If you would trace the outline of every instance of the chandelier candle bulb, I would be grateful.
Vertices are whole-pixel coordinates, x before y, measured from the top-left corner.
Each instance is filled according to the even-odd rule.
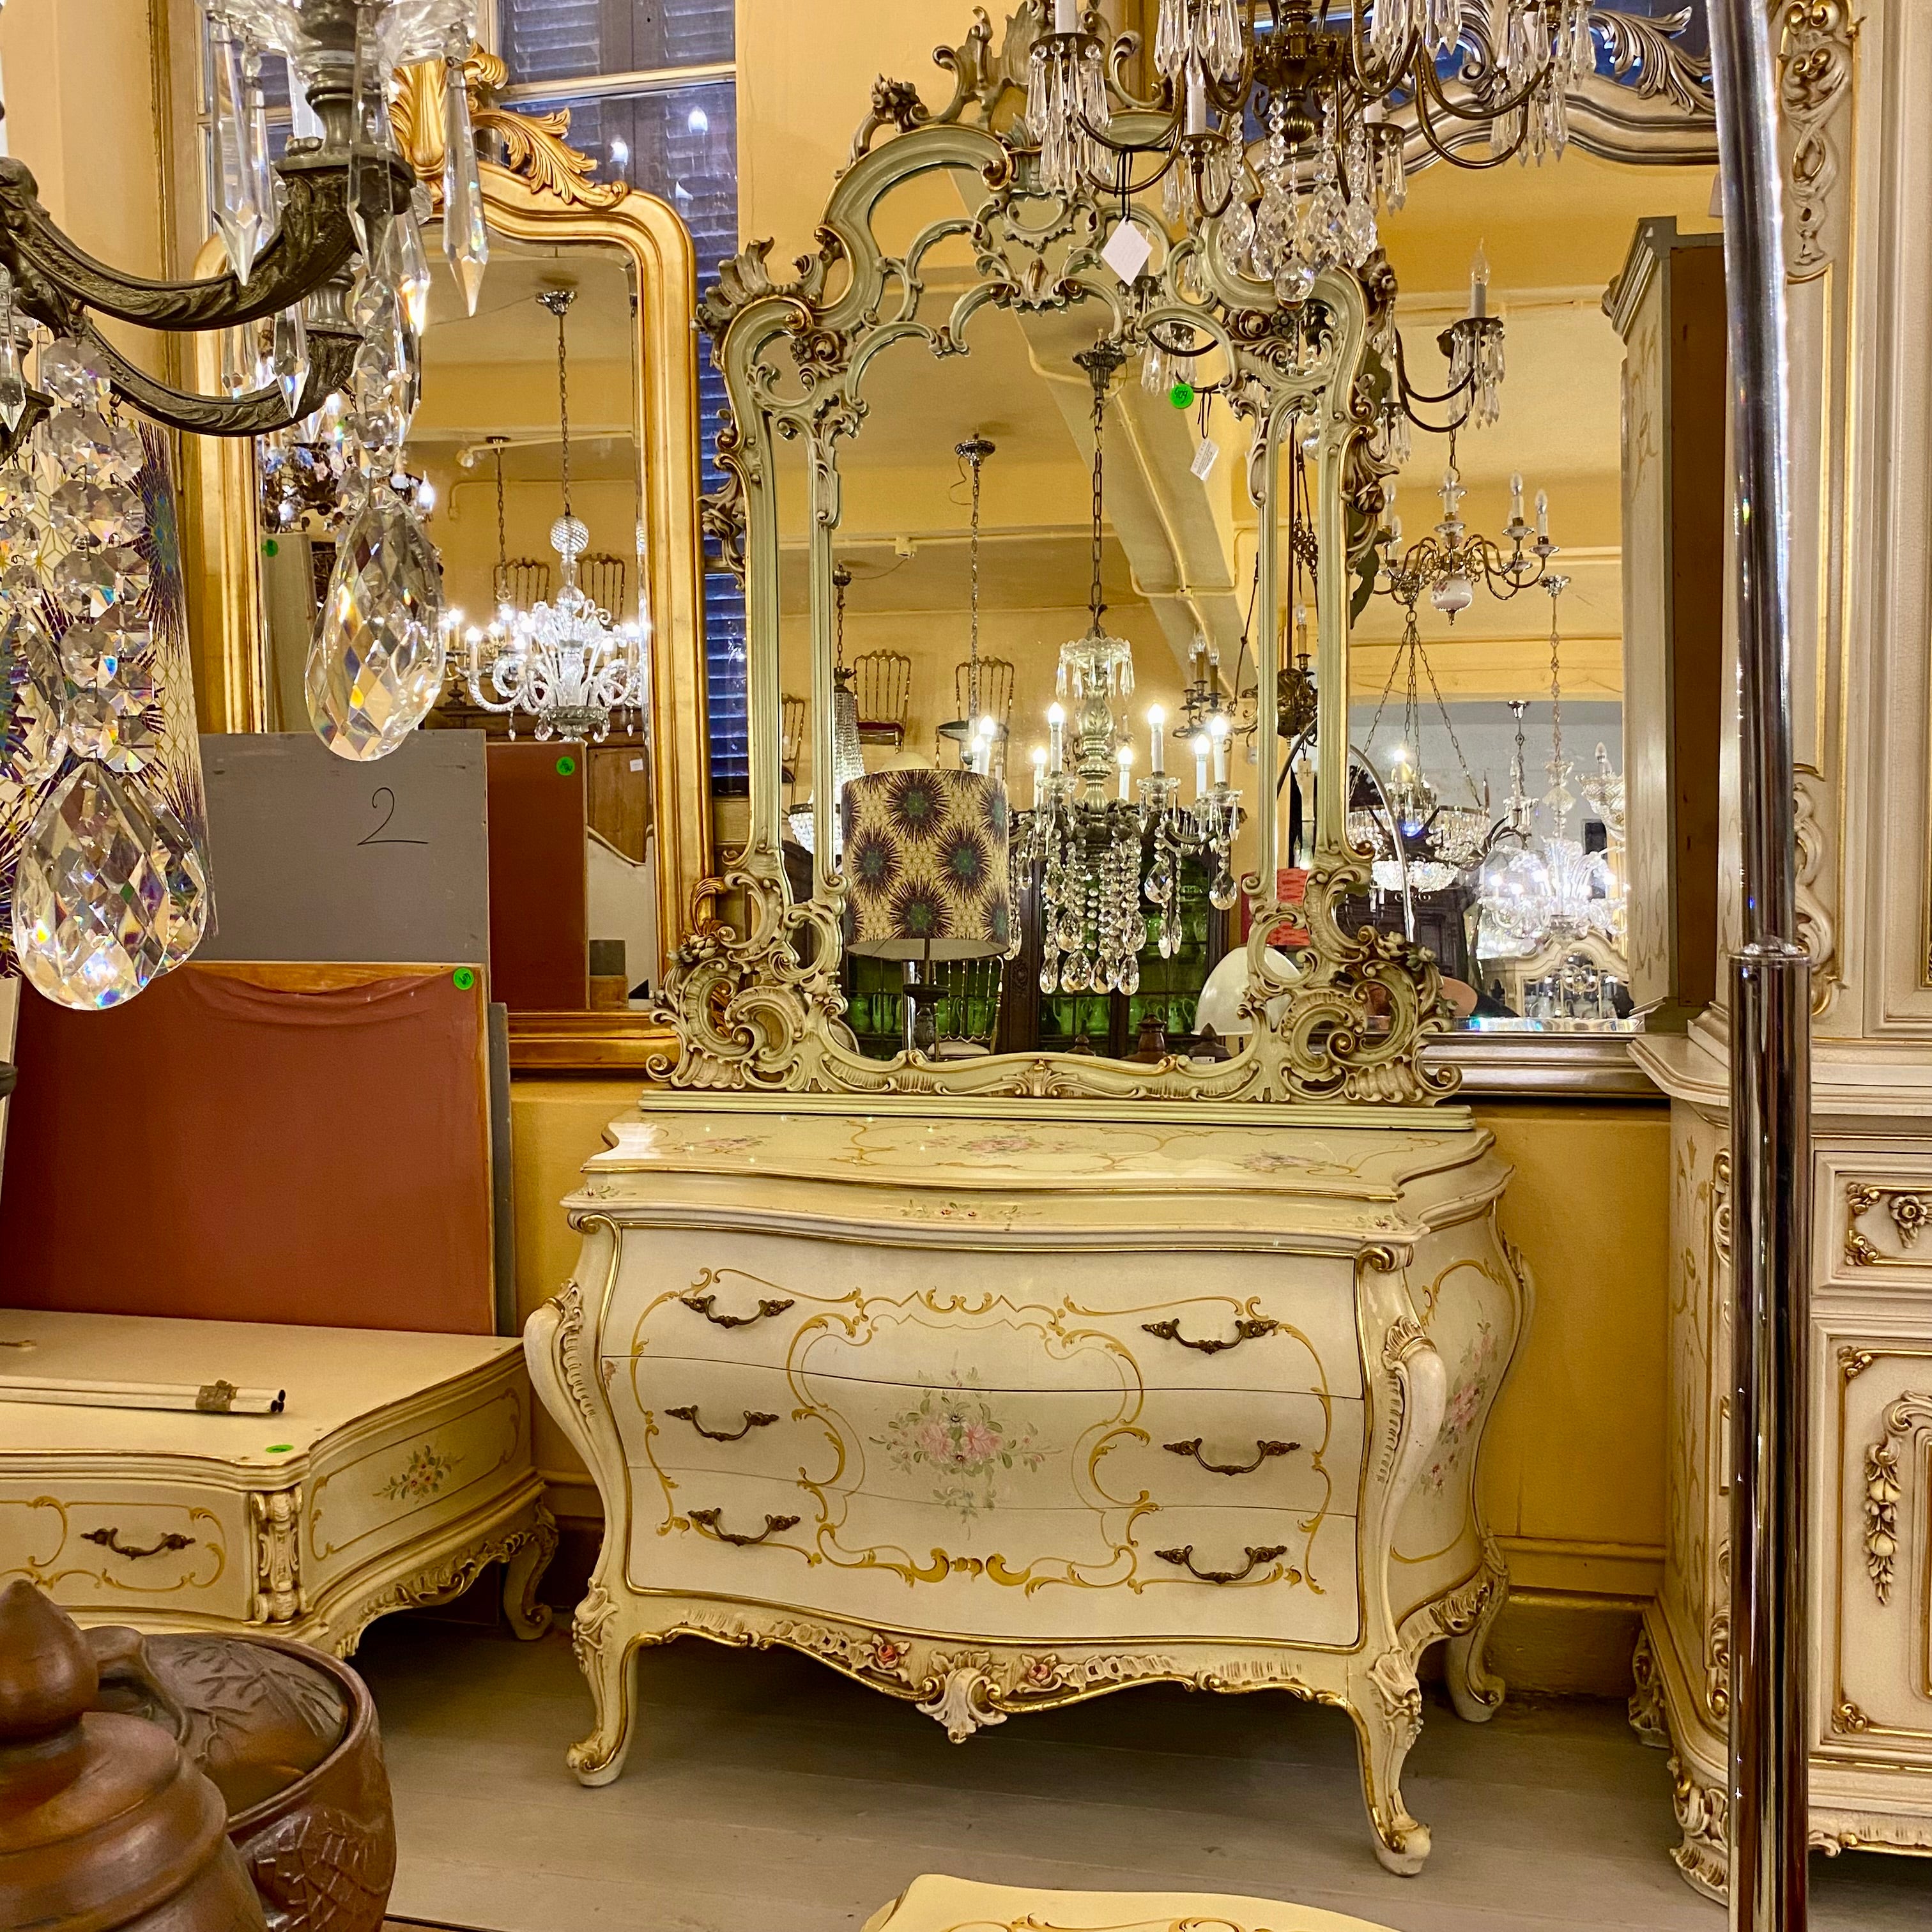
[[[1523,521],[1524,480],[1520,472],[1514,472],[1510,479],[1510,499],[1511,504],[1510,518],[1512,524],[1520,526]]]
[[[1033,806],[1037,810],[1043,801],[1048,754],[1045,747],[1036,746],[1030,754],[1034,779]]]
[[[1225,715],[1216,713],[1210,721],[1209,730],[1213,754],[1214,783],[1217,788],[1225,788],[1228,782],[1230,744],[1228,722]]]
[[[1205,797],[1208,794],[1210,748],[1208,739],[1205,734],[1198,734],[1191,741],[1196,766],[1196,795],[1197,802]]]
[[[1129,803],[1131,800],[1131,772],[1134,759],[1133,748],[1130,745],[1122,745],[1116,754],[1118,768],[1118,799],[1122,804]]]
[[[1490,268],[1484,245],[1480,241],[1472,262],[1470,292],[1470,316],[1478,320],[1487,318]]]
[[[1048,768],[1052,776],[1059,776],[1064,770],[1064,733],[1066,716],[1064,708],[1057,702],[1048,707],[1047,716],[1049,730]]]
[[[1150,775],[1156,778],[1165,776],[1164,744],[1165,712],[1162,708],[1156,706],[1150,708],[1148,714],[1148,721],[1150,730]]]
[[[1540,540],[1547,542],[1550,532],[1548,493],[1539,490],[1534,499],[1538,536]]]

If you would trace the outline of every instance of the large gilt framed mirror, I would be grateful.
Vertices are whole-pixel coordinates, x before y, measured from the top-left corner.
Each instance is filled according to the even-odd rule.
[[[680,1048],[658,1070],[680,1083],[844,1092],[1420,1102],[1477,1066],[1486,1090],[1640,1091],[1627,1052],[1639,966],[1625,911],[1635,864],[1625,826],[1619,403],[1634,378],[1604,291],[1644,220],[1706,229],[1713,125],[1694,22],[1600,15],[1606,64],[1578,80],[1562,161],[1498,176],[1430,166],[1358,270],[1288,296],[1252,276],[1245,238],[1164,215],[1160,190],[1046,192],[1022,97],[1040,10],[1027,7],[939,54],[955,87],[946,105],[883,81],[826,205],[815,254],[782,273],[764,245],[731,264],[704,311],[733,406],[722,447],[746,552],[753,770],[748,842],[688,944],[667,999]],[[953,920],[938,848],[912,836],[900,799],[959,834],[961,862],[977,876],[972,766],[1004,794],[1007,891],[995,909]],[[1106,82],[1116,137],[1144,122],[1129,34]],[[1496,429],[1504,319],[1488,306],[1486,231],[1507,275],[1511,404]],[[1082,770],[1093,639],[1106,646],[1094,770]],[[1118,364],[1096,392],[1087,365],[1103,350]]]
[[[444,66],[411,69],[392,111],[397,141],[433,200],[424,235],[432,274],[420,401],[405,459],[409,474],[429,486],[430,531],[443,563],[445,603],[480,626],[506,601],[524,610],[554,594],[561,566],[550,538],[563,509],[567,452],[571,509],[590,534],[579,575],[614,623],[638,623],[649,638],[649,715],[620,712],[601,742],[539,741],[530,723],[472,702],[461,673],[460,628],[452,641],[451,682],[428,726],[482,728],[489,735],[494,995],[508,1006],[512,1064],[524,1068],[638,1068],[662,1050],[666,1035],[648,1010],[712,860],[701,626],[694,267],[689,232],[668,205],[620,182],[602,182],[568,142],[568,114],[522,115],[494,104],[503,65],[479,50],[466,66],[474,121],[490,154],[480,171],[490,256],[472,315],[441,248]],[[302,668],[336,530],[291,482],[280,500],[274,454],[238,442],[206,453],[196,482],[206,550],[202,606],[227,729],[307,730]],[[222,344],[204,338],[202,387],[220,388]]]

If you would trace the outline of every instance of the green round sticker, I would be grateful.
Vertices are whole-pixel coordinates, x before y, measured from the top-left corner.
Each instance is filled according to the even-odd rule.
[[[568,777],[574,775],[577,769],[577,763],[574,758],[567,754],[559,758],[556,762],[556,769],[560,776]]]
[[[456,969],[453,974],[454,982],[458,989],[465,992],[472,990],[476,984],[476,975],[474,970],[466,968]]]
[[[279,555],[279,542],[274,538],[270,537],[265,539],[262,544],[262,552],[266,556],[272,559]]]
[[[1169,401],[1178,410],[1185,410],[1191,406],[1196,400],[1196,392],[1192,386],[1185,380],[1177,380],[1169,392]]]

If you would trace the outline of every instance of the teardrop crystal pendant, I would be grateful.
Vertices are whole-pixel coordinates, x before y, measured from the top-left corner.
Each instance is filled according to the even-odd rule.
[[[222,242],[231,268],[240,282],[248,282],[272,218],[272,211],[260,199],[260,172],[256,166],[244,69],[244,51],[238,32],[231,22],[218,17],[212,26],[209,42],[208,92],[212,118],[212,161],[208,178],[211,221]]]
[[[10,434],[16,428],[25,412],[28,398],[13,302],[14,284],[10,272],[0,265],[0,424]]]
[[[308,384],[310,363],[304,311],[299,302],[278,314],[273,325],[272,358],[274,376],[281,390],[290,416],[297,416]]]
[[[443,239],[446,256],[463,294],[467,313],[474,316],[490,254],[470,100],[464,74],[464,56],[468,50],[454,44],[446,64],[446,100]]]
[[[151,805],[139,784],[86,760],[79,764],[50,796],[32,822],[21,854],[15,885],[12,938],[22,972],[35,989],[56,1003],[80,1010],[98,1010],[124,1003],[194,951],[205,928],[207,900],[202,861],[179,820],[164,806]]]
[[[310,717],[318,736],[337,755],[354,760],[374,760],[393,752],[428,713],[441,692],[445,669],[440,569],[435,552],[412,509],[385,485],[377,485],[353,517],[340,540],[338,559],[306,666],[305,687]]]

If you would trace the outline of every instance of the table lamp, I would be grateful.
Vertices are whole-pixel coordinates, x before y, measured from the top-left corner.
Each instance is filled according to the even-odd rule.
[[[986,958],[1008,952],[1012,928],[1008,867],[1008,810],[1004,786],[982,771],[901,766],[855,778],[844,785],[840,798],[847,896],[844,944],[854,953],[904,962],[904,1044],[908,1052],[924,1048],[917,1035],[918,1007],[939,991],[920,980],[920,968],[933,962]]]

